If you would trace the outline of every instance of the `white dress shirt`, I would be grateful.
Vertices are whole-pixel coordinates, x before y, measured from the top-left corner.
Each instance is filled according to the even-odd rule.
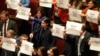
[[[6,22],[6,33],[7,31],[9,21],[9,18]],[[4,38],[4,27],[5,23],[4,22],[2,29],[2,34]]]
[[[78,56],[81,56],[81,52],[80,49],[81,43],[84,38],[84,37],[85,31],[82,35],[82,37],[81,35],[78,41],[78,45],[77,43],[78,47],[77,48],[78,50]]]

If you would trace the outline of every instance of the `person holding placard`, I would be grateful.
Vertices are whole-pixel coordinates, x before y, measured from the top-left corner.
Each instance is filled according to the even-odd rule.
[[[90,45],[88,44],[91,37],[91,35],[87,30],[86,32],[86,27],[84,25],[82,29],[80,32],[80,37],[78,38],[76,38],[76,45],[75,43],[76,47],[77,53],[76,51],[77,56],[93,56],[93,54],[91,52],[90,47],[89,49]]]
[[[39,6],[43,8],[44,10],[45,16],[49,18],[50,20],[52,16],[52,12],[53,8],[52,10],[53,5],[51,4],[53,4],[52,0],[39,0]]]
[[[28,36],[25,34],[21,34],[23,35],[19,36],[19,39],[15,42],[17,42],[16,54],[16,56],[17,56],[20,49],[21,44],[23,40],[28,40]]]
[[[96,7],[96,2],[91,0],[90,2],[89,0],[87,7],[86,8],[82,10],[82,15],[81,13],[82,18],[82,22],[86,25],[86,31],[90,32],[93,36],[98,36],[98,24],[97,24],[90,22],[87,21],[86,14],[89,8],[91,10],[98,11],[99,10],[97,6]]]
[[[68,9],[63,9],[56,6],[58,5],[54,4],[53,9],[52,19],[54,20],[54,23],[64,25],[65,26],[66,21],[67,23],[68,17]],[[66,7],[67,7],[67,6],[66,5]]]
[[[18,34],[18,30],[17,25],[15,21],[11,20],[11,18],[9,18],[9,14],[8,11],[2,11],[0,14],[0,20],[1,18],[0,24],[0,28],[1,36],[7,37],[6,36],[7,29],[8,31],[10,29],[15,31],[16,35]]]
[[[44,11],[42,7],[38,7],[36,13],[36,15],[35,16],[31,16],[30,19],[31,22],[32,20],[32,26],[31,30],[32,28],[30,35],[30,41],[35,44],[37,43],[33,41],[35,41],[35,40],[32,35],[34,33],[38,31],[41,27],[41,21],[45,18],[47,17],[44,15]],[[34,37],[36,36],[35,34]],[[34,45],[34,47],[35,47],[35,46]]]
[[[28,36],[25,34],[21,34],[23,35],[19,36],[19,40],[17,41],[17,45],[18,45],[16,49],[16,55],[25,56],[30,56],[26,54],[20,52],[21,49],[20,48],[22,44],[22,41],[28,41]],[[32,50],[33,50],[33,49],[32,48]]]
[[[86,0],[70,0],[69,3],[68,7],[70,8],[81,9],[85,7],[86,5]]]
[[[89,44],[88,43],[91,36],[91,35],[87,30],[86,32],[86,27],[84,25],[80,31],[80,36],[71,35],[67,35],[66,39],[67,43],[66,41],[65,51],[64,54],[68,56],[93,56],[93,55],[89,49]]]
[[[2,44],[2,48],[1,55],[0,56],[15,56],[15,52],[4,49],[3,48],[3,42]],[[6,37],[9,39],[14,39],[15,33],[13,30],[8,30],[6,34]],[[13,47],[14,45],[16,49],[17,45],[16,40],[13,44]],[[10,41],[9,44],[11,44]]]
[[[29,34],[31,30],[29,29],[31,29],[28,21],[24,20],[20,20],[19,33],[19,35],[24,34],[30,35]],[[20,7],[24,7],[29,8],[30,4],[30,0],[20,0],[19,7]],[[20,10],[20,8],[19,9],[16,11]],[[17,13],[18,13],[19,12],[17,12]],[[24,18],[23,17],[23,19],[24,19]]]
[[[87,31],[92,34],[90,35],[93,37],[98,37],[98,24],[90,22],[87,21],[86,14],[89,9],[95,11],[99,11],[99,7],[98,9],[97,4],[95,0],[90,0],[88,3],[86,8],[82,10],[82,15],[81,13],[82,19],[82,21],[85,26],[86,24],[86,31]],[[91,52],[93,56],[97,56],[98,54],[98,52],[96,51],[92,51],[91,49]]]
[[[81,21],[81,15],[80,17],[81,12],[81,8],[82,10],[85,6],[86,8],[86,1],[84,0],[85,1],[81,0],[70,0],[68,5],[69,9],[69,20],[72,21],[81,23],[82,19]]]
[[[34,16],[30,16],[30,21],[32,21],[32,30],[30,31],[35,32],[33,31],[37,30],[37,28],[40,28],[41,22],[42,21],[44,17],[47,17],[44,15],[44,11],[42,7],[38,7],[36,13],[36,15]]]
[[[19,28],[19,35],[24,34],[25,34],[29,35],[30,31],[30,25],[28,21],[29,19],[30,8],[28,8],[21,6],[17,12],[17,13],[16,17],[19,18],[20,23]]]

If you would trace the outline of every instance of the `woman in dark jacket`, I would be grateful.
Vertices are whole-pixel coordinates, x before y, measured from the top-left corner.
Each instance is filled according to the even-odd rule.
[[[50,28],[50,20],[46,18],[44,18],[41,23],[41,27],[35,32],[33,32],[34,37],[32,38],[35,40],[33,40],[35,44],[34,43],[34,48],[39,48],[37,47],[43,46],[47,48],[51,47],[52,45],[53,47],[54,41],[54,37],[53,39],[52,34]]]

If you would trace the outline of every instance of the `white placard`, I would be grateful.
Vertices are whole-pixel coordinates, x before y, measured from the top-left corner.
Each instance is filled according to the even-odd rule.
[[[26,41],[22,41],[22,46],[21,44],[20,51],[18,52],[28,55],[32,55],[33,45],[33,43]]]
[[[81,15],[81,10],[70,8],[69,9],[69,16],[70,20],[75,21],[81,22],[81,18],[80,13]]]
[[[98,24],[98,20],[99,12],[98,11],[88,10],[86,15],[87,19],[87,21],[92,22]]]
[[[53,31],[52,35],[55,36],[56,36],[63,39],[63,36],[64,26],[59,25],[57,24],[53,24]]]
[[[90,50],[99,51],[100,51],[100,38],[96,38],[92,37],[91,36],[90,43],[91,41]]]
[[[75,22],[67,21],[66,27],[67,31],[66,32],[67,34],[78,35],[79,36],[80,35],[80,31],[82,27],[82,24],[80,23]]]
[[[20,0],[6,0],[7,4],[7,8],[9,8],[17,10],[19,7]]]
[[[43,7],[53,8],[52,7],[52,0],[39,0],[39,5]]]
[[[22,7],[20,7],[16,16],[17,18],[25,20],[29,20],[29,18],[30,8]]]
[[[13,51],[14,53],[15,49],[15,45],[16,41],[15,39],[7,38],[3,38],[3,43],[2,48],[9,51]]]
[[[64,8],[64,9],[68,9],[69,0],[57,0],[57,7]]]

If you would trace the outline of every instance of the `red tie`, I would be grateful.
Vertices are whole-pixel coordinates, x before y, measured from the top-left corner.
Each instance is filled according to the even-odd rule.
[[[6,37],[6,21],[4,24],[4,37]]]

